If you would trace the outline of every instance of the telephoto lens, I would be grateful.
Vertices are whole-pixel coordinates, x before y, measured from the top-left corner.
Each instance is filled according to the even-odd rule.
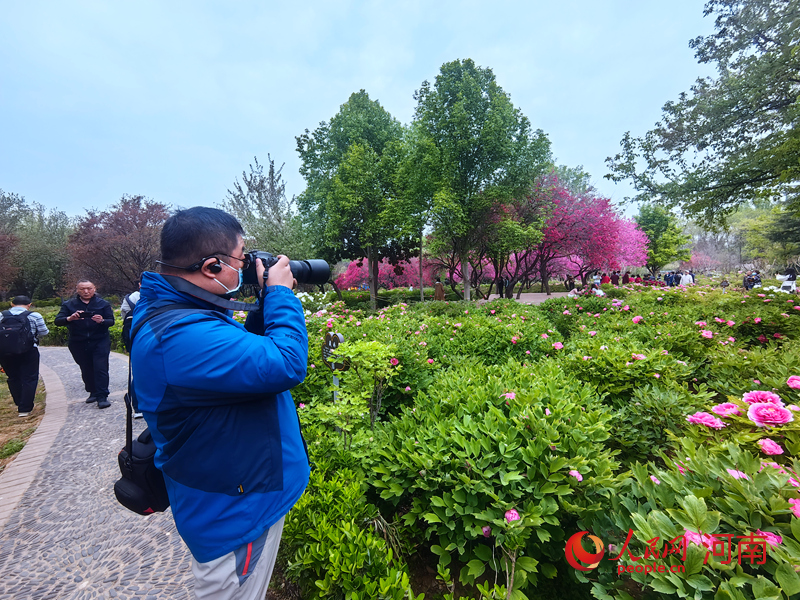
[[[299,284],[307,284],[320,285],[330,281],[330,267],[326,261],[319,259],[311,259],[309,260],[290,260],[290,268],[294,277]],[[247,254],[250,263],[248,267],[243,273],[243,284],[258,285],[256,269],[256,260],[262,260],[266,271],[279,260],[269,252],[254,250]]]

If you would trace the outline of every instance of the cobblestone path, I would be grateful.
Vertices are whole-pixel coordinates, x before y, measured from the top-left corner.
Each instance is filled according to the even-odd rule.
[[[124,444],[125,410],[123,396],[127,383],[127,360],[124,356],[111,354],[111,407],[103,410],[84,402],[86,396],[78,368],[66,348],[46,347],[41,349],[43,363],[57,373],[65,389],[68,406],[66,421],[24,496],[8,521],[0,530],[0,600],[77,599],[99,598],[188,600],[193,597],[190,555],[177,533],[170,511],[145,517],[134,514],[117,503],[112,486],[119,477],[117,454]],[[146,427],[144,420],[135,420],[134,436]]]

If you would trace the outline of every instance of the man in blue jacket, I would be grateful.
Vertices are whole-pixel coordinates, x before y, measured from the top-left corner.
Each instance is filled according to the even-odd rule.
[[[309,479],[309,463],[290,389],[305,380],[308,344],[303,307],[292,291],[294,281],[286,256],[266,272],[262,263],[257,264],[261,309],[259,316],[248,320],[246,328],[232,319],[230,311],[220,307],[241,287],[242,271],[247,265],[240,223],[227,213],[213,208],[197,207],[178,212],[166,221],[161,236],[162,274],[144,272],[133,328],[143,319],[148,319],[135,336],[131,355],[135,393],[157,447],[154,464],[163,471],[176,526],[192,554],[196,598],[264,600],[282,532],[284,517],[304,491]],[[191,307],[151,314],[164,306],[177,303]]]

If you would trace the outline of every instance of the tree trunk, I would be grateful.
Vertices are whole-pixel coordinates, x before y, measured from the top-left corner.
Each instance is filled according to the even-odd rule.
[[[338,287],[336,283],[335,283],[332,278],[329,282],[332,286],[337,295],[337,297],[339,301],[343,301],[343,297],[341,291]]]
[[[471,284],[470,279],[470,264],[466,253],[463,253],[461,257],[461,262],[463,278],[464,288],[464,296],[463,298],[466,302],[471,300],[470,288]]]
[[[546,269],[546,265],[542,264],[540,268],[540,275],[542,283],[543,290],[545,291],[547,295],[551,295],[549,284],[549,279],[548,274]]]
[[[423,232],[421,229],[420,234],[420,238],[419,261],[419,277],[420,297],[420,301],[424,303],[424,292],[423,269]]]
[[[454,269],[449,271],[449,280],[451,288],[451,289],[459,299],[463,299],[463,297],[459,291],[458,293],[454,279]]]
[[[369,246],[367,249],[368,273],[368,277],[370,290],[370,304],[372,310],[376,310],[377,304],[377,272],[373,246]]]

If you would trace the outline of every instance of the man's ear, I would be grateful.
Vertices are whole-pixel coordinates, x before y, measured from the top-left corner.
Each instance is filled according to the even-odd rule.
[[[222,268],[219,258],[214,257],[207,260],[209,262],[205,262],[201,268],[202,273],[206,276],[210,278],[214,278],[217,274],[221,272]]]

